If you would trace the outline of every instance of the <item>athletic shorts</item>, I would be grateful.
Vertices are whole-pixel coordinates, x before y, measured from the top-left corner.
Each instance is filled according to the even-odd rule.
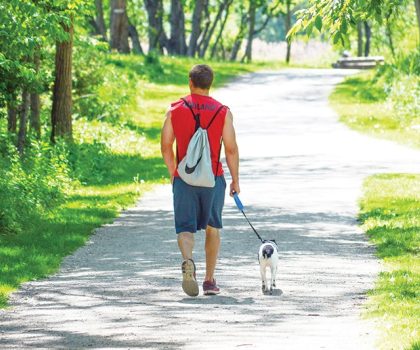
[[[175,224],[176,233],[185,232],[195,233],[197,230],[206,229],[208,225],[218,229],[222,229],[222,212],[224,204],[226,183],[223,175],[216,177],[215,187],[211,188],[192,186],[187,184],[179,177],[174,177],[173,188],[173,197]]]

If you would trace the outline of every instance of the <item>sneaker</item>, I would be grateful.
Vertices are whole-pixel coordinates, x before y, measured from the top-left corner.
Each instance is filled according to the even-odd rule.
[[[213,281],[204,281],[203,283],[203,287],[204,295],[216,295],[220,293],[220,289],[217,286],[216,281],[214,278]]]
[[[196,296],[200,293],[199,292],[198,284],[196,280],[196,268],[193,260],[191,259],[187,259],[189,260],[184,260],[182,264],[182,273],[183,279],[182,284],[182,288],[187,295],[192,296]]]

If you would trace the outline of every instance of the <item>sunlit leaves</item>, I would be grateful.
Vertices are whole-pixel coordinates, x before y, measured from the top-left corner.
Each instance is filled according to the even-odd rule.
[[[305,31],[307,35],[311,34],[314,27],[320,32],[322,31],[327,32],[334,43],[345,45],[348,40],[348,34],[350,27],[355,26],[359,21],[372,20],[381,23],[385,14],[391,11],[397,11],[405,6],[408,0],[310,0],[305,8],[297,12],[296,15],[299,19],[289,32],[288,37],[294,36],[299,32]]]

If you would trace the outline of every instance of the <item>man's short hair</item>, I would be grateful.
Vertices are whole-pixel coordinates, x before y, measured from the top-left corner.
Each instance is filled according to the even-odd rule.
[[[210,66],[203,64],[200,64],[193,66],[189,73],[189,77],[193,83],[194,87],[204,89],[208,89],[211,87],[213,80],[214,75],[213,71]]]

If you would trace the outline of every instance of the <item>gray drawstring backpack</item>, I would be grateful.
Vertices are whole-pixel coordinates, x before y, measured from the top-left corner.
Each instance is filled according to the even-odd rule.
[[[183,181],[192,186],[205,187],[209,187],[211,188],[215,186],[215,179],[216,175],[213,173],[210,146],[207,130],[211,125],[219,112],[224,106],[220,106],[205,129],[200,126],[200,116],[195,114],[190,106],[185,99],[182,99],[191,112],[196,123],[195,132],[189,142],[185,157],[179,162],[177,169],[179,175]],[[220,145],[218,161],[218,166],[220,161],[221,144],[222,140],[220,140]],[[216,172],[217,175],[218,168]]]

